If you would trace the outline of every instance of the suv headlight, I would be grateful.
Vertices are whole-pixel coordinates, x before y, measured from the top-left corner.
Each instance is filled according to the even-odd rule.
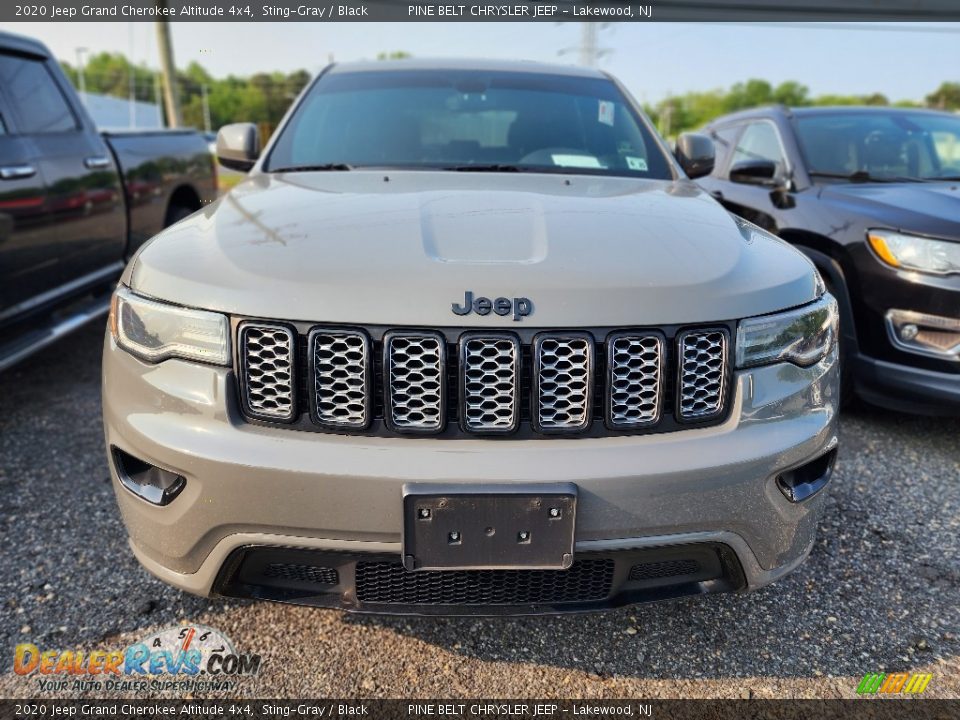
[[[118,345],[145,361],[158,362],[171,358],[178,358],[222,365],[230,365],[229,323],[226,316],[217,313],[186,308],[137,296],[126,287],[119,287],[113,297],[110,315],[110,330]]]
[[[830,293],[825,293],[817,300],[805,306],[786,312],[743,320],[739,324],[737,337],[736,364],[741,368],[786,361],[805,367],[812,365],[824,358],[830,351],[838,336],[839,315],[836,301]]]
[[[883,263],[896,268],[940,275],[960,273],[960,242],[955,242],[925,238],[884,230],[869,230],[867,234],[869,243],[874,252]]]

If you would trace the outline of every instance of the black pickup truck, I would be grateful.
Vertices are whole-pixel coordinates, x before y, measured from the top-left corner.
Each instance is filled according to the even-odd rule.
[[[0,32],[0,371],[8,367],[74,329],[108,311],[110,292],[130,255],[153,234],[202,207],[216,196],[215,163],[201,134],[193,131],[162,131],[102,133],[97,130],[61,69],[44,45],[30,39]]]
[[[960,115],[926,110],[877,107],[801,108],[767,107],[721,117],[705,128],[716,144],[717,158],[712,175],[697,181],[732,212],[780,236],[807,254],[815,262],[841,309],[844,394],[855,394],[875,405],[921,414],[960,415]]]

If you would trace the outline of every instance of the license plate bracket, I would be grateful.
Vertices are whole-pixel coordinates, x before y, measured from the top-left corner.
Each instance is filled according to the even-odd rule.
[[[490,486],[416,483],[404,485],[402,550],[403,564],[407,570],[530,569],[568,569],[573,563],[577,486],[571,483],[532,483]]]

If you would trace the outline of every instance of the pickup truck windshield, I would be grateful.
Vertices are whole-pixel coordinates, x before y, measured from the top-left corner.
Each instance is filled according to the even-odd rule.
[[[811,174],[855,181],[943,180],[960,178],[960,118],[944,114],[918,112],[836,111],[797,116],[796,123],[799,139]]]
[[[553,172],[672,179],[671,166],[650,130],[613,83],[608,79],[518,72],[487,72],[467,70],[391,70],[385,71],[330,73],[318,79],[281,133],[265,165],[267,171],[310,169],[345,170],[364,167],[504,172]]]

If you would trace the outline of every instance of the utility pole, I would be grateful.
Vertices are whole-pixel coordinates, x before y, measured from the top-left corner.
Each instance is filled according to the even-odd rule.
[[[598,41],[599,31],[608,28],[611,23],[599,23],[583,22],[581,26],[581,35],[579,47],[571,48],[564,48],[559,51],[558,55],[564,55],[575,50],[578,52],[578,61],[580,65],[587,67],[596,67],[600,58],[609,54],[611,50],[598,47]]]
[[[211,133],[211,123],[208,99],[208,93],[207,84],[201,85],[202,101],[203,115],[205,131],[207,133]]]
[[[180,127],[182,123],[179,104],[179,97],[176,86],[175,65],[170,33],[169,21],[163,20],[156,20],[156,26],[159,52],[161,64],[165,103],[169,127],[174,128]],[[168,0],[157,0],[157,7],[165,9],[168,5]]]
[[[83,55],[89,50],[85,47],[76,47],[76,53],[78,69],[78,89],[82,102],[87,105],[85,78],[85,69]]]

